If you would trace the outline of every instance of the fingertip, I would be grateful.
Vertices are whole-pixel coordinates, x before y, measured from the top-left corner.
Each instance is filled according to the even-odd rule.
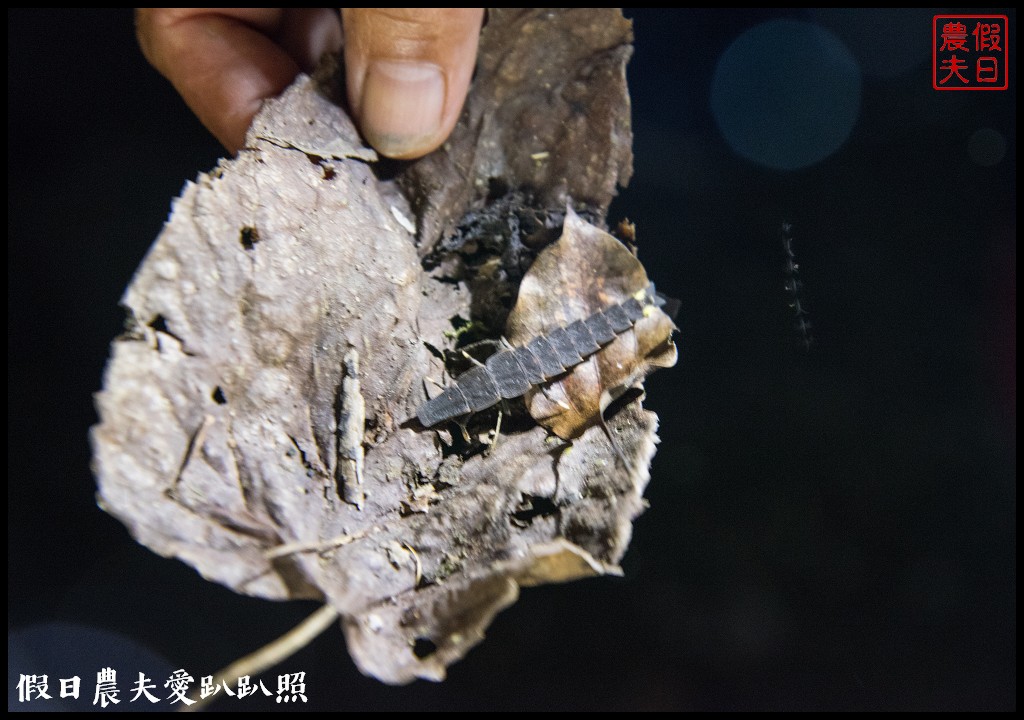
[[[451,133],[461,112],[475,65],[480,28],[483,17],[483,9],[365,10],[345,9],[344,13],[346,70],[350,103],[366,140],[384,156],[397,159],[412,159],[423,156],[441,145]]]
[[[386,157],[401,159],[421,156],[439,146],[444,139],[442,122],[447,91],[443,69],[434,63],[381,60],[370,61],[364,78],[360,103],[362,109],[361,120],[367,140]]]
[[[280,12],[251,9],[225,11],[162,9],[138,12],[136,22],[137,33],[144,55],[172,84],[205,127],[233,154],[243,147],[249,125],[265,99],[279,94],[300,71],[296,59],[266,33],[278,33],[284,20]]]

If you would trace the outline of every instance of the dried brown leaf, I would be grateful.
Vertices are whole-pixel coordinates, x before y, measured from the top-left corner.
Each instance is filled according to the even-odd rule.
[[[128,331],[113,342],[92,436],[100,504],[125,523],[138,541],[241,593],[270,598],[317,598],[341,613],[349,649],[360,669],[390,683],[439,678],[475,644],[495,614],[515,600],[520,586],[613,572],[628,543],[632,519],[641,512],[656,421],[635,402],[613,418],[613,430],[636,462],[631,469],[617,467],[605,436],[586,430],[568,452],[551,444],[540,426],[511,432],[490,452],[442,458],[438,433],[402,426],[424,399],[423,378],[441,376],[443,368],[424,343],[443,346],[452,316],[469,317],[472,298],[465,284],[442,281],[424,271],[419,260],[470,207],[484,208],[492,181],[512,187],[530,183],[549,206],[569,193],[602,209],[629,173],[630,143],[624,63],[629,54],[630,25],[612,10],[493,11],[482,44],[479,73],[462,121],[445,150],[400,170],[396,181],[379,178],[353,126],[332,98],[341,97],[338,85],[301,78],[279,99],[265,104],[240,155],[185,186],[170,218],[124,295]],[[546,498],[553,511],[523,515],[526,497]],[[357,471],[359,414],[364,415],[362,472]],[[361,489],[346,486],[361,474]]]

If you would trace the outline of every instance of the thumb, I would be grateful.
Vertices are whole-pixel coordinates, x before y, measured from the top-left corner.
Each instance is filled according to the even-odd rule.
[[[483,9],[442,9],[390,8],[386,9],[346,9],[342,11],[345,40],[345,60],[349,101],[365,138],[383,155],[399,159],[412,159],[426,154],[441,145],[454,127],[462,108],[475,65],[479,33],[483,17]]]

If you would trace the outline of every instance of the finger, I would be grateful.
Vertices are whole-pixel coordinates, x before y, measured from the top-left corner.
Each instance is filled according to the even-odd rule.
[[[292,81],[300,69],[311,69],[322,53],[340,47],[340,29],[336,12],[328,10],[302,11],[283,11],[279,9],[140,9],[136,15],[137,34],[144,56],[171,82],[203,124],[234,154],[243,145],[246,131],[263,100],[277,95]]]
[[[438,147],[450,134],[461,111],[475,65],[483,9],[437,9],[342,9],[345,40],[345,60],[349,100],[364,136],[381,153],[391,158],[408,159],[421,156]]]

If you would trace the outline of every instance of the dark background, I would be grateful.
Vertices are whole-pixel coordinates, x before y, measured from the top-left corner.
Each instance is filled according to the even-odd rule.
[[[357,673],[336,627],[265,677],[272,691],[277,672],[307,672],[308,709],[1015,709],[1015,268],[1015,16],[1010,12],[1010,91],[936,93],[930,80],[930,11],[837,15],[765,10],[635,12],[636,53],[630,67],[637,173],[609,215],[637,221],[642,258],[659,288],[682,299],[679,365],[648,380],[649,406],[660,413],[662,442],[647,495],[652,507],[637,522],[623,577],[526,590],[444,683],[390,688]],[[68,707],[90,709],[96,670],[117,666],[123,700],[140,669],[160,683],[175,668],[206,676],[287,630],[316,607],[310,603],[278,604],[240,597],[135,544],[121,525],[96,508],[87,435],[110,341],[122,327],[118,300],[185,181],[214,166],[222,151],[138,52],[128,11],[21,11],[8,13],[9,343],[9,698],[21,673],[49,673],[52,694],[59,677],[82,676],[82,698]],[[736,156],[722,138],[710,109],[712,74],[725,47],[754,25],[781,17],[820,23],[837,33],[863,67],[859,114],[848,141],[816,165],[793,171],[773,170]],[[805,351],[787,301],[779,226],[790,221],[815,343]],[[987,127],[1009,142],[1004,158],[988,166],[972,161],[970,139]],[[250,698],[222,702],[223,710],[276,706]]]

